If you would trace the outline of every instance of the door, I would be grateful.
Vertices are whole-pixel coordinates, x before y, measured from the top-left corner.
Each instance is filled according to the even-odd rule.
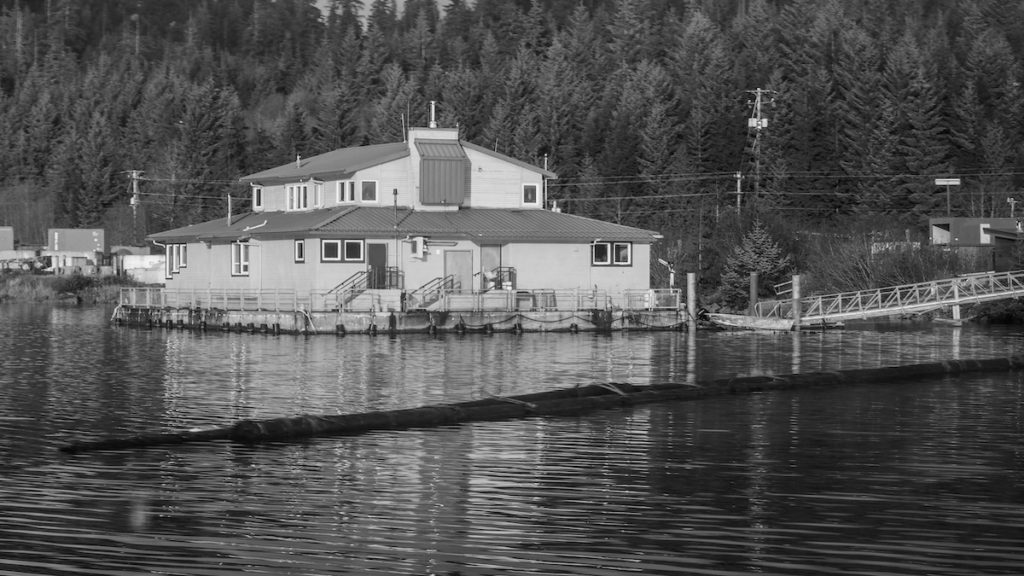
[[[370,289],[383,289],[388,288],[387,283],[387,244],[367,244],[367,263],[368,267],[367,286]]]
[[[473,256],[471,251],[455,250],[445,251],[444,272],[446,276],[453,276],[456,289],[467,290],[472,290],[473,264]]]

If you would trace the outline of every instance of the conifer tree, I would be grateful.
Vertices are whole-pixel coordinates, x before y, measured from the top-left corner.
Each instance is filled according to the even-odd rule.
[[[743,308],[749,300],[749,280],[752,273],[758,273],[759,287],[764,294],[768,294],[768,287],[780,282],[790,270],[792,256],[783,254],[782,250],[759,220],[755,220],[741,242],[726,259],[721,277],[720,294],[723,300],[734,308]]]

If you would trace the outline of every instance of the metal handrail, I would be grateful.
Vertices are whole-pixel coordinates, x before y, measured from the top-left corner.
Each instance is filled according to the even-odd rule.
[[[1024,270],[1000,273],[990,272],[965,275],[952,278],[881,288],[824,295],[801,297],[801,318],[803,322],[840,321],[845,319],[874,317],[902,313],[921,313],[947,306],[980,302],[1024,295]],[[782,301],[759,302],[755,309],[755,315],[771,317],[792,317],[793,301]]]

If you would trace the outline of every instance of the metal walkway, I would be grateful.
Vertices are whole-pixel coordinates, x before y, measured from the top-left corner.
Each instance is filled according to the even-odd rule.
[[[918,314],[945,307],[1024,296],[1024,271],[970,274],[948,279],[846,293],[801,297],[801,327],[841,322],[847,320],[905,314]],[[759,302],[755,309],[757,316],[793,318],[793,300]]]

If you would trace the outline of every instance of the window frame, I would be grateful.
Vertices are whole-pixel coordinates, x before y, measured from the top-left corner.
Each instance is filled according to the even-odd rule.
[[[522,194],[521,199],[523,204],[533,206],[540,205],[540,187],[535,183],[524,183],[522,186]],[[527,199],[527,193],[528,189],[532,189],[533,201]]]
[[[632,266],[632,242],[613,242],[611,250],[611,258],[613,266]],[[619,248],[625,248],[625,259],[619,259]]]
[[[231,276],[238,277],[249,276],[250,270],[250,245],[248,242],[238,241],[231,243]]]
[[[293,254],[295,263],[305,263],[305,239],[296,239],[294,242]]]
[[[251,200],[253,209],[263,209],[263,187],[254,185],[252,188],[252,198]]]
[[[611,265],[611,242],[594,242],[590,244],[591,266],[607,266]],[[604,257],[600,260],[598,258],[598,249],[599,247],[603,249],[604,253]]]
[[[336,199],[337,203],[342,204],[355,203],[355,180],[342,180],[338,182],[338,186],[336,192]]]
[[[342,257],[343,261],[348,262],[364,262],[365,260],[366,253],[364,240],[354,240],[348,239],[343,241],[342,250],[343,248]],[[349,257],[349,246],[358,246],[358,257]]]
[[[307,210],[310,208],[309,201],[309,195],[308,184],[301,183],[291,184],[286,186],[287,194],[287,200],[286,211],[296,211]]]
[[[376,180],[361,180],[359,190],[359,202],[368,203],[379,203],[379,182]],[[373,199],[367,199],[367,185],[371,183],[373,187],[372,191],[373,195]]]
[[[343,247],[342,240],[338,239],[321,239],[320,246],[320,258],[321,262],[342,262],[342,249]],[[334,245],[337,257],[327,257],[327,245]]]

